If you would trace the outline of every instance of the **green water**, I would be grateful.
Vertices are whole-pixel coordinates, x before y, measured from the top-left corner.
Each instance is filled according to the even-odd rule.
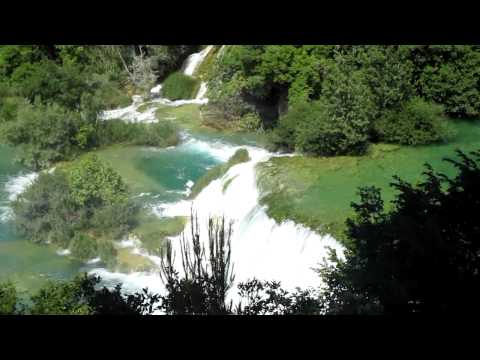
[[[262,176],[267,186],[274,189],[273,195],[265,201],[269,206],[269,214],[276,218],[287,217],[313,227],[331,224],[337,226],[343,224],[347,216],[352,215],[351,202],[358,200],[357,189],[362,186],[376,186],[381,188],[386,205],[397,193],[389,186],[395,174],[405,180],[414,183],[421,181],[425,163],[429,163],[436,171],[452,176],[457,172],[452,165],[442,160],[446,157],[456,157],[455,150],[460,149],[465,152],[480,149],[480,121],[472,122],[451,120],[457,135],[449,143],[417,147],[403,147],[383,145],[372,146],[371,152],[368,156],[360,157],[314,158],[301,157],[276,159],[272,160],[273,168],[264,168],[270,176]]]
[[[113,168],[118,171],[129,185],[133,196],[138,197],[146,206],[152,203],[167,202],[173,202],[186,198],[187,183],[196,181],[210,168],[224,161],[211,154],[205,143],[191,143],[187,142],[174,148],[164,149],[156,149],[137,147],[114,147],[97,152],[102,159],[110,163]],[[9,279],[15,282],[20,291],[34,291],[43,285],[47,279],[61,280],[71,278],[80,271],[87,271],[95,265],[88,266],[65,256],[59,256],[53,248],[30,243],[16,234],[12,221],[0,221],[0,280]],[[0,149],[0,205],[4,209],[9,206],[8,194],[5,187],[6,183],[14,177],[26,173],[25,169],[13,162],[14,152],[3,145]]]
[[[83,265],[65,257],[58,256],[52,248],[32,244],[19,237],[15,232],[11,221],[0,221],[0,281],[8,279],[14,281],[20,292],[30,290],[34,291],[37,289],[49,279],[64,279],[69,278],[78,272]],[[8,206],[8,195],[5,190],[6,183],[13,177],[25,172],[25,169],[13,162],[14,152],[10,149],[0,145],[0,205],[4,208],[0,210],[5,211],[5,207]]]

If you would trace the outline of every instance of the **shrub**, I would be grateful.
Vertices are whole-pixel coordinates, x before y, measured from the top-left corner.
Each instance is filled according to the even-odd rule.
[[[262,128],[262,123],[261,119],[257,113],[249,113],[243,116],[242,116],[239,122],[241,128],[244,130],[254,131],[259,130]]]
[[[76,155],[80,150],[77,135],[81,127],[89,123],[83,120],[78,112],[73,112],[56,104],[42,105],[37,103],[34,105],[26,104],[18,108],[16,120],[4,124],[3,135],[4,141],[10,145],[20,147],[19,160],[27,166],[31,167],[36,170],[47,168],[56,162],[70,159]]]
[[[75,204],[71,201],[70,191],[67,180],[64,174],[57,170],[51,174],[47,173],[41,173],[35,182],[22,193],[13,204],[13,208],[15,215],[15,224],[20,233],[35,242],[45,242],[50,241],[60,245],[66,247],[73,234],[73,229],[78,223],[78,218],[75,214]]]
[[[446,121],[442,114],[442,106],[437,104],[427,102],[420,98],[416,97],[406,103],[401,112],[393,111],[387,111],[375,124],[375,130],[382,141],[393,143],[408,145],[423,145],[438,142],[445,141],[450,133],[447,127]]]
[[[98,207],[104,205],[118,203],[126,200],[128,190],[120,175],[111,168],[99,160],[96,155],[89,155],[79,161],[69,170],[68,177],[69,184],[71,188],[72,196],[73,200],[80,206],[89,206]]]
[[[12,283],[8,282],[6,283],[0,283],[0,315],[14,315],[16,312],[16,306],[18,301],[16,288]]]
[[[134,124],[138,126],[136,126],[137,134],[133,141],[134,145],[145,146],[164,147],[171,146],[178,144],[179,140],[177,128],[172,122],[168,121],[158,121],[160,122],[149,124]]]
[[[112,120],[102,123],[99,129],[99,137],[100,145],[104,146],[119,143],[142,146],[149,146],[162,147],[173,146],[177,144],[179,140],[177,127],[171,121],[162,121],[155,123],[148,124],[136,123],[127,123],[121,120]]]
[[[92,237],[84,233],[76,232],[71,242],[70,249],[73,256],[79,259],[84,261],[89,260],[96,257],[98,248],[96,240]]]
[[[183,74],[180,72],[175,72],[168,76],[164,82],[162,88],[163,96],[171,100],[188,99],[192,99],[195,95],[195,93],[198,87],[198,81],[191,77]]]
[[[117,261],[117,251],[111,241],[99,241],[98,244],[98,253],[101,259],[109,269],[113,269],[116,265]]]
[[[120,201],[118,202],[106,205],[95,210],[95,212],[92,216],[90,222],[90,226],[94,228],[96,234],[105,235],[114,240],[118,240],[137,224],[136,215],[138,210],[137,206],[129,201]]]

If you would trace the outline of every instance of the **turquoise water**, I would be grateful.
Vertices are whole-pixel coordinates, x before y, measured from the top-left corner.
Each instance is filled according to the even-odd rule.
[[[0,281],[8,279],[13,281],[17,286],[20,292],[38,289],[46,280],[51,279],[57,280],[69,278],[75,274],[82,268],[81,264],[65,257],[58,256],[53,249],[45,246],[39,246],[28,242],[18,236],[15,231],[11,220],[3,219],[0,223]],[[0,205],[2,208],[0,210],[4,215],[9,204],[9,197],[5,187],[8,182],[14,177],[25,173],[25,169],[13,162],[14,156],[14,152],[10,149],[0,145]]]
[[[184,143],[174,148],[164,149],[152,149],[137,147],[108,149],[100,152],[101,157],[110,163],[130,185],[134,196],[139,197],[145,206],[155,203],[175,202],[188,197],[188,185],[196,181],[210,168],[224,161],[233,150],[226,148],[224,144],[219,144],[216,149],[211,149],[209,143],[188,138]],[[14,228],[12,220],[3,219],[0,223],[0,281],[7,279],[14,281],[20,291],[35,291],[44,284],[47,279],[58,280],[70,279],[80,271],[87,271],[96,265],[87,266],[66,256],[60,256],[56,253],[57,249],[47,246],[33,244],[19,237]],[[6,187],[7,183],[18,177],[27,173],[26,169],[14,163],[14,151],[4,146],[0,146],[0,205],[4,215],[9,205],[9,193]]]

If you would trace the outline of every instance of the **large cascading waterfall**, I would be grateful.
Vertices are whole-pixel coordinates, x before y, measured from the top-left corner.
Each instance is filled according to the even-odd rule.
[[[223,216],[233,221],[232,252],[236,284],[250,279],[271,280],[280,281],[285,289],[292,290],[296,288],[318,287],[320,279],[314,269],[329,258],[329,249],[334,249],[341,258],[344,248],[329,235],[322,236],[302,226],[289,221],[278,224],[266,214],[266,208],[259,204],[259,192],[257,188],[255,167],[260,162],[268,160],[273,155],[262,149],[247,147],[251,157],[250,161],[232,167],[223,177],[212,182],[201,192],[193,202],[185,201],[170,205],[160,205],[158,211],[165,216],[189,216],[192,207],[198,214],[201,239],[205,247],[208,248],[208,217],[213,216]],[[172,247],[177,255],[176,267],[181,268],[179,238],[172,238]],[[230,292],[231,299],[236,300],[236,289]]]

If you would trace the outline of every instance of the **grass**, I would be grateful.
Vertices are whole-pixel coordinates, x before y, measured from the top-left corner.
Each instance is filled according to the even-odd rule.
[[[395,195],[394,190],[389,186],[395,174],[412,183],[420,182],[425,163],[430,163],[435,170],[450,175],[456,174],[452,165],[441,160],[445,157],[454,157],[457,148],[467,152],[480,148],[480,123],[451,121],[457,132],[456,138],[451,143],[435,145],[414,147],[379,144],[372,145],[367,155],[360,157],[348,157],[318,158],[303,156],[273,158],[269,161],[258,165],[258,175],[257,179],[261,194],[260,202],[268,206],[268,214],[278,222],[290,219],[324,233],[331,233],[341,241],[345,220],[352,215],[351,202],[358,202],[357,189],[362,186],[376,186],[380,188],[387,207]]]
[[[187,218],[183,217],[165,218],[160,218],[150,215],[144,214],[140,217],[139,226],[133,230],[133,234],[137,236],[141,242],[143,246],[149,253],[160,256],[163,248],[165,247],[167,237],[171,237],[179,235],[184,229],[186,224]]]
[[[249,161],[250,159],[247,149],[238,149],[235,153],[228,161],[226,164],[221,164],[214,167],[206,172],[194,185],[191,192],[190,197],[192,199],[194,198],[205,188],[213,181],[220,178],[227,173],[230,168],[235,165]]]

